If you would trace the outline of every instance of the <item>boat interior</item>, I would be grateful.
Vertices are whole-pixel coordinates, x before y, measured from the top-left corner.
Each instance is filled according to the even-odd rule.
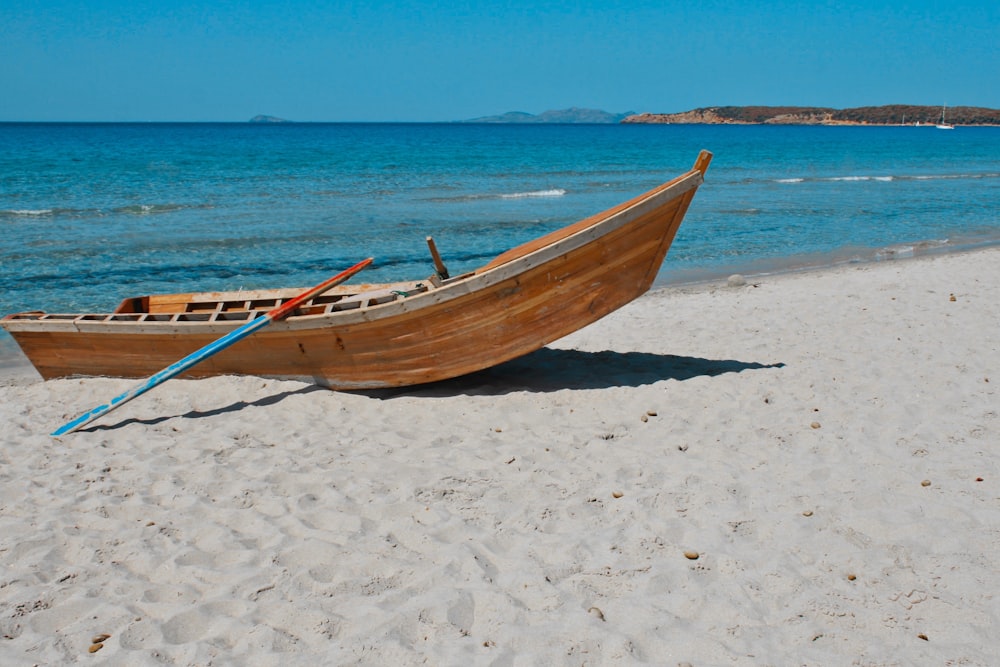
[[[36,312],[17,313],[6,318],[11,320],[107,322],[240,322],[251,321],[296,297],[303,290],[299,288],[153,295],[125,298],[111,313],[67,314]],[[436,289],[446,282],[434,275],[428,280],[380,285],[347,286],[316,296],[295,310],[293,316],[321,315],[382,305]]]
[[[5,320],[61,322],[120,322],[124,323],[219,322],[246,322],[251,321],[297,297],[304,288],[287,288],[282,289],[166,294],[124,298],[111,313],[70,314],[48,313],[37,311],[18,313],[6,316]],[[383,305],[430,291],[475,275],[471,273],[451,277],[442,261],[432,238],[428,236],[427,240],[437,272],[425,280],[384,284],[369,284],[336,286],[304,303],[295,310],[291,317],[322,315]]]

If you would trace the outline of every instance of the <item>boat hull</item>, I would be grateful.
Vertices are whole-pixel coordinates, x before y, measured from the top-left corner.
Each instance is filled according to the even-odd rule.
[[[637,298],[650,288],[711,158],[702,156],[703,165],[627,203],[506,253],[476,272],[450,280],[413,296],[338,312],[292,316],[231,346],[187,371],[184,377],[242,374],[302,380],[337,389],[366,389],[414,385],[460,376],[522,356],[595,321]],[[44,379],[77,375],[147,377],[246,323],[221,320],[146,322],[94,318],[52,321],[12,316],[1,320]]]

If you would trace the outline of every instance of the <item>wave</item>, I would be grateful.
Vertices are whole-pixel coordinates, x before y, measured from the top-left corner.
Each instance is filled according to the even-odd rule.
[[[758,215],[762,213],[762,209],[754,207],[750,207],[746,208],[722,209],[718,212],[727,215]]]
[[[950,239],[932,239],[912,244],[900,244],[884,247],[875,251],[873,257],[875,261],[884,261],[892,259],[911,257],[936,250],[945,248],[950,245]]]
[[[173,212],[185,208],[184,206],[177,204],[135,204],[112,209],[113,213],[129,214],[136,215],[150,215]]]
[[[45,216],[54,214],[54,209],[20,209],[18,210],[4,210],[0,211],[0,216],[7,217],[34,217]]]
[[[796,184],[806,182],[814,183],[819,182],[862,182],[873,181],[882,182],[905,181],[947,180],[968,179],[985,179],[1000,178],[1000,173],[984,173],[980,174],[941,174],[919,175],[858,175],[827,177],[795,177],[775,179],[772,182],[784,184]]]
[[[96,212],[69,208],[40,208],[38,209],[12,209],[0,210],[0,219],[33,219],[33,220],[50,218],[62,216],[79,216],[85,214],[93,214]]]
[[[560,188],[543,190],[494,194],[476,194],[462,195],[450,197],[436,197],[428,198],[427,201],[438,203],[457,202],[464,202],[488,200],[503,200],[532,198],[561,197],[567,194],[567,190]]]
[[[566,195],[566,190],[562,189],[550,189],[546,190],[514,193],[498,195],[502,199],[515,199],[522,198],[545,197],[560,197]]]
[[[832,177],[824,179],[818,179],[816,180],[839,181],[873,181],[890,182],[896,179],[898,177],[890,176],[846,176],[844,177]]]
[[[132,215],[141,216],[163,214],[188,209],[205,209],[212,208],[210,204],[188,205],[168,203],[169,204],[140,204],[121,206],[109,209],[94,208],[90,209],[82,208],[49,208],[27,209],[10,209],[0,210],[0,219],[8,218],[12,219],[23,218],[34,219],[54,217],[70,217],[74,218],[95,217],[104,217],[110,215]]]

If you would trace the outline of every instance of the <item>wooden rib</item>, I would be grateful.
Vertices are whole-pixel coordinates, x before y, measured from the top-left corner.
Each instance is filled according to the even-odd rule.
[[[442,279],[446,279],[449,277],[449,273],[445,265],[442,260],[432,236],[426,236],[426,242],[430,251],[437,275]]]

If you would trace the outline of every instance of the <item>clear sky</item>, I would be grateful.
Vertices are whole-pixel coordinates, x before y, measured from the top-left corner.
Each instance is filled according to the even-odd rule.
[[[301,121],[449,121],[514,111],[539,112],[576,106],[615,112],[676,112],[713,105],[794,105],[848,107],[896,103],[1000,108],[1000,0],[792,1],[780,0],[559,0],[370,0],[315,2],[287,0],[1,0],[0,5],[0,121],[244,121],[259,113]]]

